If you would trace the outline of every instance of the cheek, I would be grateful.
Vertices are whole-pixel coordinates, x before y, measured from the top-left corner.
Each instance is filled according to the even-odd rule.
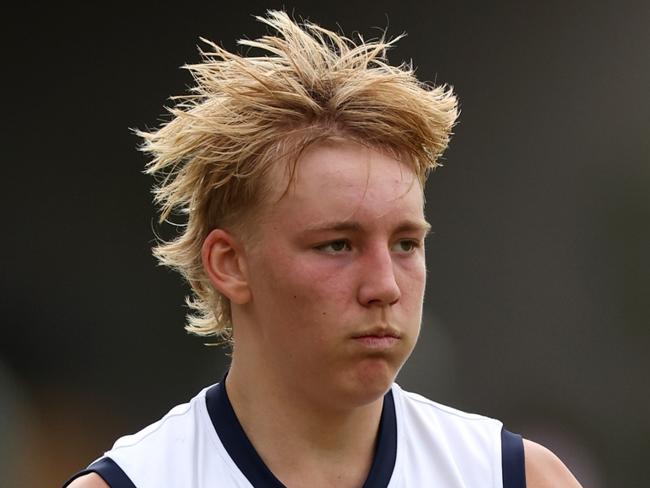
[[[398,279],[399,286],[402,293],[403,298],[410,302],[411,300],[421,302],[423,297],[426,283],[426,269],[424,259],[419,259],[408,262],[397,267]]]
[[[263,303],[266,308],[287,317],[303,318],[307,315],[324,318],[338,313],[331,308],[348,299],[350,293],[351,281],[344,266],[331,262],[294,252],[291,253],[276,249],[271,249],[255,262],[259,272],[253,285],[253,291]]]
[[[313,252],[296,249],[288,252],[274,254],[274,279],[286,281],[288,285],[292,286],[306,294],[329,296],[340,293],[345,288],[345,284],[350,282],[350,263],[345,260],[336,258],[330,259]]]

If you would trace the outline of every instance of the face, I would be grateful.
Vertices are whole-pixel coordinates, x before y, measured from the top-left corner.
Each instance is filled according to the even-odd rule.
[[[246,305],[249,331],[245,334],[246,340],[255,341],[264,367],[282,376],[294,391],[326,403],[334,399],[339,404],[363,405],[378,399],[385,393],[414,347],[419,331],[425,282],[424,238],[428,227],[424,219],[422,190],[412,170],[389,155],[354,143],[340,141],[312,146],[302,155],[289,191],[277,203],[269,204],[254,244],[247,252],[252,300]],[[278,188],[285,188],[287,180],[276,175]],[[235,355],[239,337],[235,326]]]

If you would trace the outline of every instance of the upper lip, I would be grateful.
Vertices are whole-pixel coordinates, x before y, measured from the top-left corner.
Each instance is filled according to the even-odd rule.
[[[355,334],[353,337],[355,338],[366,337],[389,337],[400,338],[401,334],[397,329],[389,325],[385,325],[379,326],[372,327]]]

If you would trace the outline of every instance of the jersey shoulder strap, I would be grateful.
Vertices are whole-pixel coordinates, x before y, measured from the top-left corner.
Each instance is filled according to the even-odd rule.
[[[502,466],[502,472],[503,488],[526,488],[525,467],[525,458],[522,436],[510,432],[505,429],[501,429],[501,436]]]
[[[66,488],[71,482],[80,477],[90,473],[96,473],[112,488],[137,488],[123,470],[109,457],[103,457],[94,462],[85,469],[76,474],[63,485],[63,488]]]

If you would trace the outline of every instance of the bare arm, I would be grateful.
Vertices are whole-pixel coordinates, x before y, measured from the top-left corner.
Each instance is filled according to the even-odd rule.
[[[525,472],[527,488],[582,488],[580,484],[558,457],[546,448],[534,442],[524,439],[525,465]]]
[[[95,473],[89,473],[74,480],[67,488],[111,488],[100,476]]]

